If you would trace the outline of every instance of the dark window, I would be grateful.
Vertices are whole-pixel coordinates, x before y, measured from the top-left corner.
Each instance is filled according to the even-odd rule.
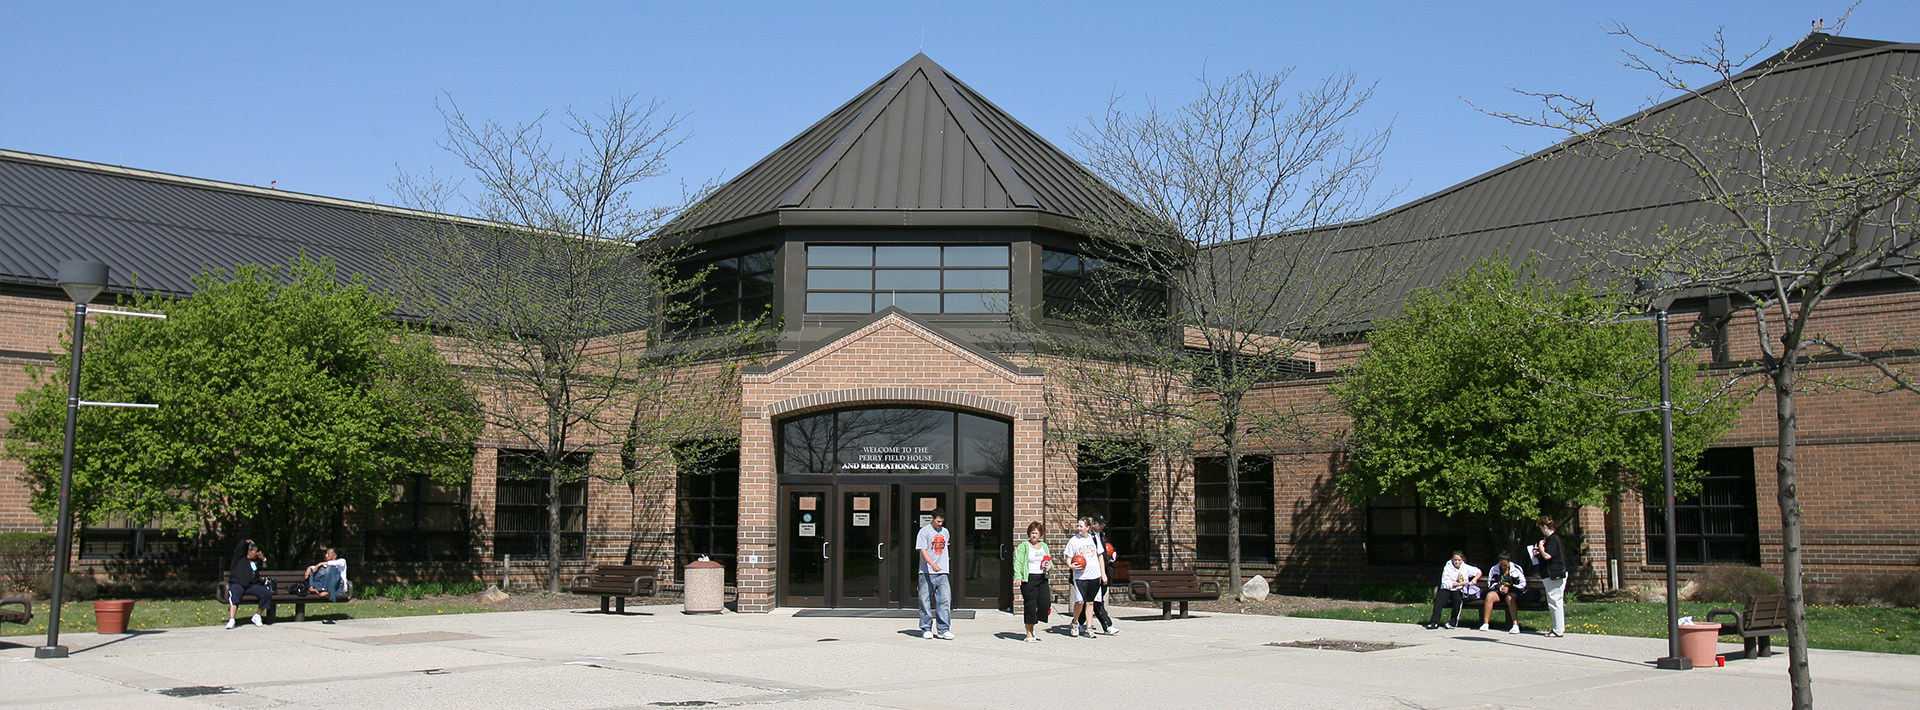
[[[1268,355],[1237,353],[1224,363],[1219,354],[1200,348],[1188,347],[1186,351],[1189,357],[1201,361],[1199,366],[1194,368],[1196,388],[1211,389],[1220,378],[1220,371],[1223,365],[1233,368],[1230,376],[1240,381],[1269,382],[1292,380],[1303,374],[1313,373],[1317,367],[1312,361]]]
[[[388,503],[373,511],[367,522],[362,556],[368,561],[423,562],[430,561],[464,561],[470,557],[467,517],[468,487],[465,483],[445,484],[437,482],[425,475],[414,475],[393,484],[393,497]]]
[[[973,246],[847,246],[817,245],[808,247],[806,313],[866,314],[896,306],[913,313],[942,314],[1006,314],[1010,304],[1010,247],[1003,245]]]
[[[1098,322],[1118,314],[1131,313],[1141,317],[1157,317],[1166,315],[1166,291],[1126,273],[1110,261],[1075,252],[1047,249],[1042,254],[1042,307],[1044,316],[1057,319]]]
[[[1012,475],[1011,426],[1005,421],[956,411],[911,407],[872,407],[841,410],[792,418],[781,423],[781,474],[891,475],[914,474],[955,476],[985,482],[1001,480]]]
[[[1274,530],[1273,473],[1271,456],[1245,454],[1240,461],[1240,519],[1241,561],[1246,562],[1272,562],[1275,541]],[[1229,497],[1228,475],[1225,457],[1204,457],[1195,460],[1194,497],[1197,560],[1205,561],[1228,561]]]
[[[82,528],[79,536],[80,558],[87,560],[151,560],[184,559],[192,553],[192,540],[176,533],[125,519],[115,519]]]
[[[550,471],[541,461],[537,452],[501,450],[498,455],[498,479],[496,488],[494,558],[500,560],[505,554],[520,559],[548,559],[548,511]],[[582,475],[589,461],[589,454],[574,454],[561,464],[559,493],[560,555],[563,560],[585,559],[586,483]]]
[[[769,249],[719,259],[694,262],[681,266],[678,278],[689,281],[711,266],[700,284],[691,288],[684,296],[690,306],[687,316],[695,327],[711,327],[753,320],[770,311],[775,291],[776,251]]]
[[[1401,491],[1383,494],[1375,498],[1367,509],[1367,552],[1369,565],[1396,565],[1443,564],[1453,551],[1466,548],[1468,527],[1462,517],[1446,515],[1423,505],[1418,493],[1409,487]]]
[[[684,580],[685,565],[698,559],[703,555],[725,567],[727,584],[735,584],[736,578],[740,455],[737,441],[696,441],[676,447],[675,456],[677,467],[676,578]]]
[[[1080,444],[1078,457],[1078,510],[1083,516],[1104,515],[1108,521],[1108,536],[1121,560],[1130,561],[1134,568],[1147,569],[1157,565],[1158,557],[1152,536],[1148,514],[1149,466],[1150,449],[1145,445],[1132,442],[1102,442],[1094,444]],[[1068,528],[1061,537],[1071,536],[1074,532]]]
[[[1701,488],[1698,496],[1675,502],[1677,555],[1680,565],[1692,565],[1722,563],[1760,565],[1757,498],[1754,479],[1752,448],[1722,448],[1705,451],[1699,467]],[[1658,505],[1647,505],[1648,559],[1650,563],[1664,565],[1666,560],[1664,513]]]

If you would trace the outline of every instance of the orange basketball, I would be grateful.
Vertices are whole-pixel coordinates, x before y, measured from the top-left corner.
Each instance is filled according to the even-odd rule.
[[[1075,555],[1071,560],[1071,566],[1076,569],[1084,569],[1086,566],[1086,561],[1084,555]]]
[[[1111,543],[1107,543],[1104,547],[1104,551],[1107,556],[1110,557],[1114,556],[1114,548]]]

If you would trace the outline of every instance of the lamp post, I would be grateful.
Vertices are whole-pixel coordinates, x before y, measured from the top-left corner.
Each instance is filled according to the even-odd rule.
[[[66,658],[69,650],[59,644],[60,618],[71,541],[70,496],[77,415],[80,404],[80,387],[85,321],[89,303],[105,289],[108,283],[108,267],[102,263],[90,261],[65,261],[58,265],[57,283],[74,304],[68,395],[63,446],[62,470],[58,504],[55,562],[46,644],[35,649],[35,658]]]
[[[1660,398],[1657,408],[1660,413],[1661,429],[1664,503],[1663,507],[1668,635],[1668,656],[1656,660],[1656,668],[1671,670],[1688,670],[1692,668],[1692,661],[1680,653],[1678,627],[1677,538],[1675,524],[1673,404],[1672,400],[1669,343],[1669,308],[1674,300],[1672,292],[1662,293],[1654,289],[1666,284],[1655,285],[1643,282],[1638,290],[1655,292],[1650,305],[1654,308],[1657,333]]]

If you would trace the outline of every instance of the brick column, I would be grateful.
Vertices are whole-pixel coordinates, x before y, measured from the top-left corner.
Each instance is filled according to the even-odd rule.
[[[736,603],[738,611],[744,613],[764,613],[772,610],[776,604],[777,537],[777,483],[772,422],[763,409],[748,409],[744,415],[741,428],[740,474],[738,513],[738,550]]]

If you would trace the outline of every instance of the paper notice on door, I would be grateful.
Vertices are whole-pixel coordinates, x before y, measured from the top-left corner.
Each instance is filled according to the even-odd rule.
[[[856,511],[867,511],[871,510],[871,505],[872,499],[868,497],[862,497],[856,496],[853,499],[852,509]]]
[[[929,497],[923,497],[918,500],[918,507],[920,511],[931,511],[939,507],[938,502],[939,498]]]
[[[816,536],[816,523],[802,523],[798,525],[798,535],[801,537],[812,537]]]
[[[870,513],[862,512],[855,512],[852,517],[852,525],[858,527],[863,527],[870,526],[871,522]]]
[[[974,516],[974,530],[988,530],[992,529],[992,516]]]
[[[932,517],[930,514],[924,514],[919,516],[919,525],[923,527],[931,525]]]
[[[982,497],[974,500],[974,504],[975,512],[992,512],[994,507],[994,499]]]
[[[802,496],[797,499],[798,505],[798,509],[804,511],[811,511],[816,510],[817,502],[817,497],[811,496]]]

